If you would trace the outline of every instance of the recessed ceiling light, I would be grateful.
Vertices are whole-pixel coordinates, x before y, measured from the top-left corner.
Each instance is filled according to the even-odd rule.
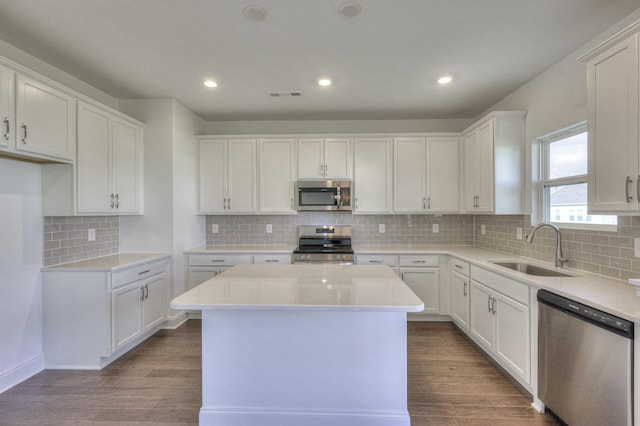
[[[204,83],[205,86],[210,88],[214,88],[218,86],[216,82],[212,80],[206,80]]]
[[[441,77],[437,80],[440,85],[444,85],[448,84],[452,81],[452,77],[447,75]]]
[[[257,5],[248,5],[243,11],[244,16],[250,20],[255,21],[262,21],[266,18],[267,14],[266,10],[262,7]]]
[[[332,84],[332,81],[329,79],[324,78],[317,81],[319,85],[324,87],[329,86]]]
[[[338,10],[340,14],[344,17],[349,18],[353,18],[357,16],[361,13],[361,6],[355,2],[350,1],[344,3],[339,6]]]

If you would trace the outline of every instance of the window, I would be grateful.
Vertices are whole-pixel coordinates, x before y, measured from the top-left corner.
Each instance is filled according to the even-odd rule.
[[[542,177],[544,216],[544,220],[555,222],[563,226],[586,227],[592,228],[599,224],[601,229],[609,229],[617,224],[617,215],[586,215],[587,209],[587,141],[586,122],[572,128],[557,132],[541,139],[542,157]]]

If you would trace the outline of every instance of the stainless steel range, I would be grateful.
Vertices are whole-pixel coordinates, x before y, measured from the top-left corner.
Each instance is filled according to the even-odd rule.
[[[351,226],[326,226],[298,226],[298,233],[299,247],[294,250],[292,258],[293,263],[327,263],[347,265],[353,264],[354,260],[354,252],[351,245]]]

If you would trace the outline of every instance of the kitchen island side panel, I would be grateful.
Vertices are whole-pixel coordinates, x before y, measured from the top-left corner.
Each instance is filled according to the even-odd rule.
[[[213,310],[203,310],[203,405],[200,412],[200,425],[224,424],[230,426],[253,424],[287,426],[304,424],[340,426],[345,425],[390,426],[410,425],[407,407],[407,337],[406,312],[369,312],[325,310]]]

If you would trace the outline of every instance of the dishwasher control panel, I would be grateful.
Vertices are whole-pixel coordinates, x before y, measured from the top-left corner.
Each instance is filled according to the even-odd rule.
[[[631,338],[633,337],[633,323],[629,321],[586,305],[544,290],[539,290],[537,298],[538,302],[546,304],[562,310],[568,313],[573,314],[581,318],[602,326],[624,336]]]

